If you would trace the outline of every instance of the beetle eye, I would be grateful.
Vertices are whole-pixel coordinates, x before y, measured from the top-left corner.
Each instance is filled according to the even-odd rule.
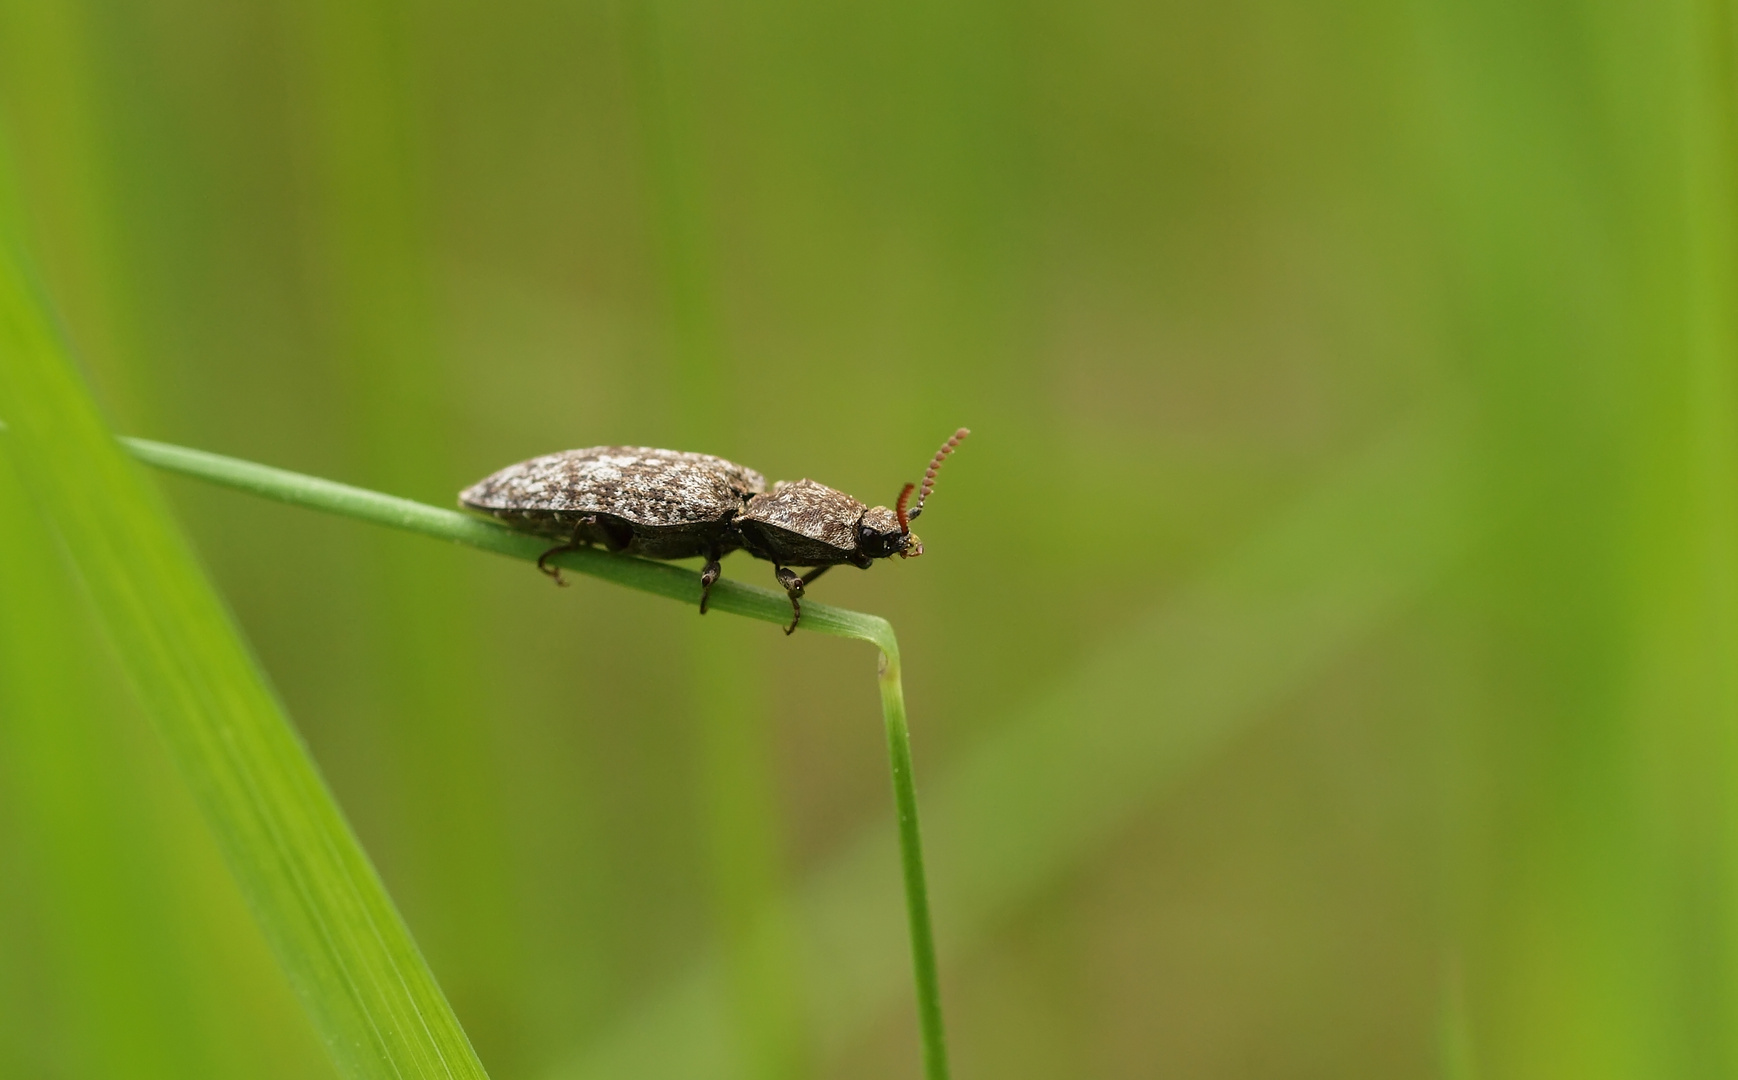
[[[884,532],[863,524],[859,529],[858,542],[859,550],[872,558],[882,558],[889,557],[900,549],[903,538],[899,532]]]

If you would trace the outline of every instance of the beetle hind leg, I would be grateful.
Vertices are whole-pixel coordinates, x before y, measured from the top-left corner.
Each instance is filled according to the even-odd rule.
[[[537,560],[537,566],[540,571],[551,577],[558,586],[566,587],[567,583],[561,575],[560,568],[548,566],[546,560],[555,555],[589,546],[587,541],[581,538],[581,532],[588,526],[597,525],[597,517],[587,516],[576,523],[572,536],[568,542],[550,548],[542,553]]]

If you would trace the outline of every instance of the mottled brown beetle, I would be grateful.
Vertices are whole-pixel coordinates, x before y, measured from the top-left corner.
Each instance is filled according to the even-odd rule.
[[[720,557],[741,546],[741,538],[730,526],[752,496],[765,491],[765,478],[754,470],[711,455],[638,447],[601,446],[546,455],[504,468],[459,493],[463,507],[493,516],[516,529],[564,541],[541,554],[537,567],[565,586],[559,571],[545,561],[557,553],[595,544],[612,551],[665,560],[705,555],[700,610],[706,612],[710,588],[720,574]]]
[[[800,618],[803,589],[831,567],[847,563],[867,569],[876,558],[921,556],[922,544],[909,528],[933,489],[940,464],[969,432],[962,427],[941,447],[930,463],[915,507],[907,514],[906,503],[917,484],[905,484],[894,509],[870,508],[846,494],[807,479],[765,490],[765,479],[756,471],[710,455],[637,447],[595,447],[541,456],[503,469],[461,492],[459,503],[520,530],[564,541],[541,554],[537,566],[563,585],[559,571],[545,561],[560,552],[597,544],[615,552],[669,560],[705,555],[700,611],[706,613],[710,590],[721,572],[720,557],[740,547],[774,564],[775,576],[790,598],[794,616],[785,633],[793,632]],[[799,577],[790,566],[810,567],[808,575]]]
[[[924,477],[916,505],[907,513],[905,506],[916,484],[905,484],[892,511],[880,506],[871,508],[844,493],[808,479],[776,485],[773,491],[752,496],[745,511],[735,517],[730,527],[742,537],[742,545],[752,556],[774,563],[775,576],[790,598],[794,616],[785,633],[792,634],[801,618],[800,600],[807,585],[836,565],[849,564],[867,570],[877,558],[921,556],[924,550],[918,537],[910,531],[909,522],[920,516],[942,462],[970,432],[960,427],[935,454]],[[809,572],[799,577],[790,566],[809,567]]]

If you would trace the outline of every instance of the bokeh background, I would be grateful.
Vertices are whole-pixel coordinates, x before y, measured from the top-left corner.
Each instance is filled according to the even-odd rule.
[[[43,277],[116,428],[450,505],[457,489],[506,463],[559,448],[623,442],[702,450],[888,503],[955,425],[973,427],[924,518],[925,559],[829,576],[815,598],[888,616],[902,636],[956,1073],[963,1077],[1716,1077],[1738,1073],[1738,107],[1728,2],[886,2],[2,0],[0,120]],[[914,1077],[919,1067],[880,721],[867,646],[691,610],[583,578],[558,591],[526,566],[166,478],[162,480],[494,1077]],[[0,476],[0,1074],[22,1077],[317,1077],[332,1073],[50,538],[3,467]],[[725,575],[771,586],[770,568],[735,555]]]

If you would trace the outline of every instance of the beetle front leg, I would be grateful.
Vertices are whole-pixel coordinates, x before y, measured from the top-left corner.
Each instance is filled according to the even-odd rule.
[[[804,594],[806,586],[830,569],[831,565],[811,569],[807,576],[799,576],[793,571],[783,567],[775,567],[775,575],[778,581],[787,591],[793,607],[793,622],[784,630],[787,636],[794,632],[800,620],[801,611],[799,601]]]
[[[785,588],[790,599],[793,611],[793,621],[784,629],[787,636],[793,633],[800,620],[801,612],[799,600],[804,591],[805,581],[793,571],[784,567],[775,567],[775,576],[780,585]]]

